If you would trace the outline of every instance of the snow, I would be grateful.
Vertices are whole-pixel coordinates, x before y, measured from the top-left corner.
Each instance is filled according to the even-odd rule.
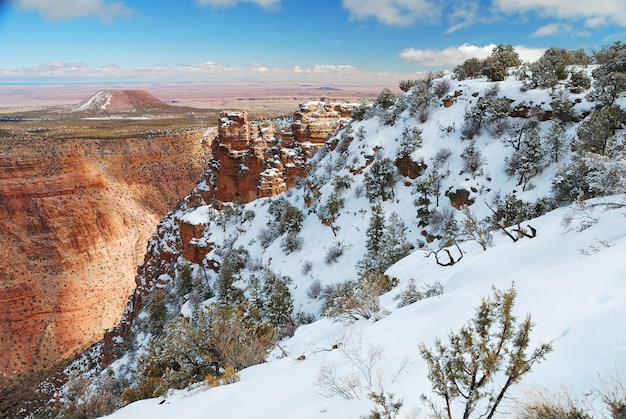
[[[273,350],[265,363],[239,371],[240,382],[211,389],[202,384],[187,390],[172,391],[166,397],[135,402],[109,416],[117,419],[141,417],[159,418],[212,416],[222,418],[360,418],[375,408],[367,391],[383,389],[403,400],[400,417],[426,418],[430,412],[418,397],[423,394],[442,404],[431,390],[426,363],[419,354],[418,345],[431,346],[436,339],[457,330],[471,318],[482,298],[491,294],[493,286],[504,291],[514,284],[517,294],[514,314],[521,320],[529,312],[535,325],[531,333],[531,348],[550,341],[554,350],[514,387],[500,412],[511,412],[511,403],[535,385],[558,393],[564,386],[577,395],[602,388],[602,380],[626,372],[626,271],[623,256],[626,252],[626,209],[609,209],[596,199],[589,228],[564,227],[562,220],[571,214],[572,208],[560,208],[538,218],[520,224],[535,227],[538,236],[513,241],[496,232],[492,246],[485,251],[476,242],[459,243],[464,258],[453,266],[443,267],[416,244],[422,239],[415,217],[414,192],[402,179],[396,185],[393,198],[382,203],[386,217],[397,211],[416,250],[387,270],[386,274],[399,280],[399,285],[381,298],[382,316],[352,323],[333,322],[326,317],[297,329],[295,335],[279,343],[283,350]],[[469,142],[460,140],[460,127],[466,107],[476,102],[473,92],[483,93],[493,85],[482,79],[453,82],[452,91],[463,90],[453,106],[432,108],[428,122],[421,124],[405,110],[395,125],[382,125],[377,117],[352,123],[354,134],[363,126],[365,139],[356,138],[349,144],[346,164],[336,152],[321,153],[308,177],[317,179],[322,198],[316,205],[323,204],[332,191],[332,176],[349,175],[354,181],[351,189],[344,193],[345,205],[334,222],[335,230],[321,224],[319,218],[304,203],[304,189],[293,189],[283,197],[306,214],[300,234],[304,239],[302,250],[286,255],[277,239],[264,250],[259,243],[259,232],[266,227],[269,197],[245,205],[256,214],[253,220],[215,225],[211,223],[212,209],[207,205],[173,214],[168,223],[175,223],[176,216],[187,223],[208,225],[204,233],[246,247],[252,259],[272,268],[278,274],[291,276],[295,310],[318,315],[322,300],[307,297],[307,288],[317,279],[323,286],[356,279],[355,265],[365,254],[365,235],[369,221],[370,204],[364,196],[355,196],[356,186],[363,183],[363,174],[352,175],[349,168],[364,167],[368,155],[395,160],[404,128],[420,127],[424,145],[412,154],[413,159],[423,158],[429,167],[438,150],[448,147],[452,152],[448,163],[451,173],[444,180],[443,191],[457,187],[474,188],[471,210],[480,220],[492,213],[484,203],[514,191],[519,199],[530,202],[550,194],[551,180],[559,165],[552,165],[532,181],[535,187],[524,190],[504,174],[505,160],[513,148],[483,132],[474,138],[486,161],[484,174],[475,178],[457,171],[462,165],[460,154]],[[352,373],[361,379],[354,398],[348,400],[336,395],[331,396],[317,383],[321,372],[329,368],[341,376]],[[398,309],[395,298],[413,279],[418,287],[439,281],[445,293]],[[536,89],[520,94],[521,83],[511,78],[501,83],[499,95],[548,107],[551,99],[548,92]],[[376,352],[381,356],[371,369],[374,379],[370,387],[350,359],[367,357]],[[330,247],[340,245],[345,251],[337,263],[327,264],[324,259]],[[575,107],[576,114],[590,109],[594,105],[582,99]],[[183,305],[182,315],[191,316],[190,304]],[[606,416],[595,398],[597,417]],[[541,134],[545,133],[551,121],[540,123]],[[449,206],[448,198],[441,196],[441,207]],[[606,199],[624,203],[623,195]],[[311,271],[303,273],[303,264],[310,263]],[[569,125],[567,133],[572,136],[576,125]]]
[[[457,330],[473,313],[481,298],[488,295],[492,286],[505,290],[515,282],[517,301],[514,312],[520,318],[530,312],[536,325],[532,333],[532,346],[542,342],[552,342],[554,350],[514,389],[514,395],[535,384],[556,391],[563,385],[575,390],[587,391],[601,386],[601,379],[624,369],[626,358],[626,288],[626,266],[621,262],[626,250],[626,226],[623,209],[606,212],[595,225],[581,232],[563,230],[559,222],[569,209],[559,209],[532,222],[539,232],[535,239],[524,239],[514,244],[504,237],[485,252],[475,248],[467,253],[461,263],[449,268],[441,268],[421,252],[415,252],[389,269],[388,274],[401,278],[401,285],[380,299],[391,313],[377,322],[364,320],[353,324],[334,323],[326,318],[298,329],[294,337],[281,343],[289,357],[271,359],[266,363],[240,371],[241,382],[211,389],[201,386],[191,391],[176,391],[167,397],[136,402],[110,416],[114,418],[133,418],[139,415],[153,418],[200,417],[207,412],[221,418],[260,417],[285,418],[357,418],[372,409],[373,405],[364,394],[360,400],[345,400],[338,396],[324,397],[316,383],[322,365],[333,362],[339,373],[350,371],[344,352],[359,350],[366,354],[370,348],[381,346],[384,357],[376,367],[383,372],[382,382],[385,390],[395,394],[404,400],[403,412],[417,414],[426,413],[418,399],[419,395],[430,391],[426,366],[416,350],[420,342],[430,346],[436,337],[443,337],[451,330]],[[397,309],[392,296],[405,286],[409,278],[414,278],[418,284],[440,280],[446,289],[443,295]],[[585,255],[580,249],[598,248]],[[606,244],[598,245],[598,240],[606,240]],[[307,359],[296,360],[303,354]]]

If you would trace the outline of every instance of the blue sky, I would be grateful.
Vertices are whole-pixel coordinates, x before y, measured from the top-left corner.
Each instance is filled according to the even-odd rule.
[[[534,62],[548,46],[594,49],[626,38],[626,0],[254,0],[10,0],[0,1],[0,83],[73,81],[78,82],[155,82],[282,81],[381,83],[415,76],[420,72],[453,67],[469,57],[485,57],[496,43],[513,44],[524,59]]]

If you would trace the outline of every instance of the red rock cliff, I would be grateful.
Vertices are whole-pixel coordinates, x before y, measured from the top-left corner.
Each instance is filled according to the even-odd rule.
[[[38,139],[0,139],[0,369],[0,388],[13,377],[32,375],[70,356],[101,338],[104,330],[117,323],[133,287],[136,268],[145,251],[145,244],[160,218],[191,190],[201,174],[200,132],[147,139],[111,140],[81,140],[69,141]]]
[[[203,197],[207,202],[213,198],[226,202],[232,202],[240,199],[247,202],[263,197],[273,196],[284,192],[292,186],[296,178],[305,176],[304,164],[310,152],[322,147],[331,135],[351,118],[352,105],[340,103],[310,102],[302,105],[294,114],[289,129],[277,130],[270,121],[260,121],[249,122],[246,111],[225,111],[221,113],[217,136],[210,145],[211,160],[205,176],[209,190]]]

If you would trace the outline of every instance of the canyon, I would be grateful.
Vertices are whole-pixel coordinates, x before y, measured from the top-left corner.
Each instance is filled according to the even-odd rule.
[[[280,126],[267,119],[250,121],[246,111],[223,111],[219,116],[217,129],[207,126],[145,133],[127,132],[95,138],[65,138],[53,129],[30,129],[19,135],[7,128],[0,132],[0,268],[3,277],[0,286],[0,390],[7,401],[23,398],[36,382],[103,337],[109,342],[123,327],[110,328],[118,323],[125,307],[141,307],[141,297],[136,291],[135,274],[151,264],[150,240],[159,220],[191,192],[189,200],[218,201],[252,200],[282,193],[300,177],[304,177],[306,156],[323,145],[331,134],[350,119],[352,105],[317,101],[302,105]],[[94,97],[70,108],[71,112],[88,112],[91,119],[105,102],[116,104],[115,112],[134,112],[120,97],[108,99],[109,92],[98,92]],[[186,257],[201,258],[206,250],[187,245]],[[181,233],[191,239],[199,233],[183,230],[197,226],[180,225]],[[199,179],[205,181],[206,190],[194,189]],[[129,96],[140,96],[145,107],[146,95],[135,92]],[[106,115],[97,124],[111,123]]]
[[[3,138],[0,142],[0,267],[2,273],[0,296],[0,368],[3,382],[7,383],[17,377],[29,377],[48,370],[60,361],[66,360],[100,338],[104,330],[117,323],[133,284],[134,271],[145,250],[145,243],[160,218],[188,192],[201,172],[201,131],[153,138],[108,140],[66,140],[38,138]]]

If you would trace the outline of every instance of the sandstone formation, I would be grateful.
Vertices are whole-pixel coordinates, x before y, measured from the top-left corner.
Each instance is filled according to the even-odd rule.
[[[352,105],[340,103],[310,102],[301,105],[294,114],[290,126],[279,130],[269,120],[249,122],[246,111],[224,111],[220,115],[217,137],[212,141],[210,148],[211,159],[205,177],[209,191],[203,194],[204,200],[208,202],[213,198],[225,202],[232,202],[240,200],[247,202],[263,197],[275,196],[286,191],[298,177],[303,178],[305,174],[304,164],[312,152],[325,145],[330,135],[350,120]]]
[[[160,218],[191,190],[201,173],[201,132],[144,139],[109,140],[51,140],[43,138],[0,138],[0,373],[0,388],[18,376],[27,377],[47,369],[100,339],[105,330],[118,322],[131,290],[136,267],[145,252],[145,244]]]

